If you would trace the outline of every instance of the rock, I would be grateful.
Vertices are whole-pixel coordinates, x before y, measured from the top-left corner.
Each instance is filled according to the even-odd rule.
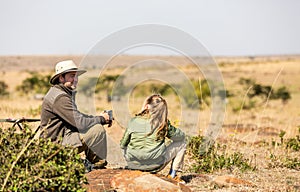
[[[87,192],[103,192],[114,191],[110,184],[110,181],[113,176],[125,170],[119,169],[100,169],[98,170],[94,170],[86,174],[86,175],[88,182],[88,183],[83,185]]]
[[[234,177],[228,176],[218,176],[216,177],[211,181],[215,184],[221,187],[228,186],[236,185],[240,185],[253,186],[253,184],[252,183],[245,180],[239,179]]]
[[[173,181],[169,181],[150,173],[138,171],[125,170],[121,172],[112,177],[111,182],[111,186],[119,192],[139,191],[140,192],[160,192],[175,191],[173,192],[179,191],[177,192],[182,191],[186,192],[191,191],[187,186],[177,183]]]
[[[169,179],[162,175],[157,174],[151,174],[146,172],[126,170],[122,169],[101,169],[97,170],[94,170],[86,174],[87,180],[88,178],[88,183],[83,185],[87,192],[97,192],[120,191],[140,191],[138,192],[155,191],[159,192],[162,191],[168,191],[173,190],[174,192],[178,191],[187,192],[191,192],[190,188],[171,179]]]

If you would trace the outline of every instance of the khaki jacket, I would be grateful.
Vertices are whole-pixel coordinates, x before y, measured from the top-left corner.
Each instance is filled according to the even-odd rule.
[[[91,127],[97,124],[103,123],[104,118],[99,116],[86,115],[78,111],[75,103],[75,99],[76,92],[69,89],[61,84],[52,86],[46,95],[43,102],[41,112],[41,119],[40,130],[44,130],[41,135],[42,137],[47,138],[51,138],[52,141],[60,143],[64,145],[70,145],[74,147],[82,146],[81,140],[78,133],[84,133]]]

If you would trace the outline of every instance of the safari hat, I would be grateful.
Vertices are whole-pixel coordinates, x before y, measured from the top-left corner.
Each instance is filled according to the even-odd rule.
[[[65,60],[67,61],[62,61],[56,64],[55,69],[55,74],[51,77],[50,82],[52,85],[56,84],[57,79],[59,76],[60,75],[69,72],[77,72],[77,74],[78,76],[86,72],[86,70],[80,70],[72,60]]]

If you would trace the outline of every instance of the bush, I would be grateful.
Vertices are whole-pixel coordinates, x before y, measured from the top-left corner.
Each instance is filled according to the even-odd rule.
[[[119,75],[105,75],[101,76],[98,80],[97,85],[96,83],[95,93],[97,93],[101,91],[106,90],[107,92],[107,93],[111,94],[111,92],[115,82],[118,80],[122,85],[123,83],[123,81],[124,77]],[[118,94],[123,94],[121,93],[120,93]],[[119,89],[118,91],[120,91]],[[116,92],[115,94],[117,94]]]
[[[7,96],[9,94],[7,90],[8,88],[8,86],[5,82],[1,81],[0,82],[0,97]]]
[[[277,99],[281,99],[283,103],[286,103],[290,98],[291,100],[291,95],[290,93],[285,86],[283,86],[279,88],[272,96],[272,98]]]
[[[300,170],[300,158],[296,157],[292,157],[289,155],[276,155],[271,153],[269,158],[270,160],[269,164],[267,165],[271,168],[280,167],[284,167],[289,169]]]
[[[294,138],[290,138],[284,139],[284,137],[286,133],[285,131],[281,131],[279,134],[280,139],[280,143],[276,143],[274,140],[272,144],[274,146],[280,145],[285,146],[286,149],[292,149],[294,151],[300,151],[300,126],[298,128],[298,132],[299,134],[295,135],[295,137]]]
[[[45,139],[34,139],[34,135],[30,129],[25,126],[24,130],[21,134],[16,132],[15,128],[10,128],[4,130],[0,128],[0,162],[1,160],[0,179],[1,187],[0,191],[86,191],[82,188],[82,184],[87,181],[84,175],[85,171],[84,166],[79,156],[75,150],[69,147],[64,147]]]
[[[283,104],[287,103],[288,100],[291,99],[291,95],[287,88],[284,86],[278,88],[277,90],[268,85],[262,85],[255,82],[255,80],[251,79],[243,78],[239,78],[241,79],[237,82],[242,85],[243,85],[245,89],[249,89],[249,87],[252,87],[247,95],[249,99],[251,99],[255,97],[260,97],[265,101],[268,99],[273,99],[273,100],[277,99],[281,99]]]
[[[123,76],[119,75],[103,75],[98,78],[99,77],[91,77],[80,83],[80,85],[78,88],[78,90],[87,96],[92,96],[93,93],[98,93],[102,91],[105,91],[108,97],[108,98],[109,103],[111,101],[109,98],[111,98],[113,96],[120,96],[125,94],[126,92],[126,87],[123,82],[124,78]],[[112,93],[113,85],[114,87],[117,80],[119,84],[119,85],[118,89],[113,92],[115,93]]]
[[[276,149],[278,149],[277,145],[278,146],[280,146],[284,148],[285,152],[283,155],[277,155],[270,153],[270,158],[271,162],[269,163],[269,167],[285,167],[291,169],[300,170],[300,159],[299,159],[297,154],[296,153],[300,151],[300,127],[298,127],[298,134],[293,138],[289,138],[285,139],[284,137],[286,133],[285,131],[281,131],[279,135],[280,139],[280,144],[273,140],[272,142],[272,146]],[[295,153],[294,157],[290,150]]]
[[[163,96],[166,96],[173,92],[174,93],[172,88],[170,85],[162,83],[158,81],[152,80],[139,85],[134,88],[135,95],[139,97],[144,97],[145,95],[149,95],[155,93],[159,94]]]
[[[249,170],[253,170],[256,168],[251,166],[249,160],[244,158],[243,153],[235,152],[231,154],[226,153],[226,145],[213,144],[213,142],[207,142],[207,139],[201,136],[195,136],[197,137],[192,137],[188,144],[188,151],[196,162],[191,166],[191,171],[196,172],[202,172],[209,173],[223,169],[231,170],[237,168],[242,171]],[[206,144],[203,145],[204,141]]]
[[[195,105],[195,102],[198,102],[199,104],[200,105],[205,103],[208,107],[210,104],[210,99],[211,95],[209,85],[207,80],[201,80],[200,82],[196,80],[192,80],[191,83],[194,89],[195,90],[190,89],[190,87],[188,86],[184,86],[182,91],[183,95],[183,99],[184,99],[188,107],[193,108],[198,105]],[[194,95],[198,96],[196,97],[197,101],[194,100]]]
[[[236,100],[238,99],[232,100],[235,102],[231,102],[232,107],[232,111],[234,112],[238,112],[242,110],[250,110],[256,107],[257,100],[253,99],[245,98],[245,100],[244,101]]]
[[[49,82],[51,77],[51,75],[42,75],[38,73],[34,72],[32,72],[31,75],[31,77],[29,77],[24,80],[23,80],[21,85],[17,86],[16,90],[20,92],[25,94],[32,93],[38,93],[43,94],[47,93],[48,90],[50,86]]]

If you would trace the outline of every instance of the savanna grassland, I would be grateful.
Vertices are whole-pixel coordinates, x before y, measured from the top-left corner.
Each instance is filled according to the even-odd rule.
[[[210,160],[210,169],[206,171],[200,169],[196,171],[195,164],[199,163],[191,151],[189,151],[185,160],[185,169],[182,175],[190,178],[187,184],[193,191],[300,191],[300,86],[300,56],[261,56],[257,57],[218,57],[214,59],[221,73],[227,94],[225,114],[222,128],[218,134],[215,153],[221,155],[226,158],[235,153],[239,153],[251,168],[244,171],[242,169],[244,164],[237,162],[232,166],[219,169],[214,163],[218,164],[221,159],[215,158]],[[8,94],[1,96],[0,105],[0,118],[39,118],[42,100],[37,99],[37,91],[33,90],[26,94],[16,89],[24,80],[29,77],[35,72],[41,75],[53,75],[55,63],[64,59],[72,59],[79,64],[83,56],[69,55],[71,56],[0,56],[1,75],[0,80],[6,84]],[[115,67],[109,67],[102,75],[116,76],[124,72],[129,65],[148,58],[150,56],[120,56],[110,61]],[[168,61],[196,81],[204,80],[203,75],[197,73],[194,65],[184,58],[174,56],[156,57],[151,58]],[[145,95],[155,92],[152,84],[143,83],[141,89],[134,90],[128,104],[132,115],[140,109]],[[169,105],[170,120],[180,127],[180,102],[174,91],[164,93]],[[211,102],[208,97],[201,105],[198,129],[199,134],[203,135],[210,124],[211,110]],[[114,107],[107,100],[107,91],[100,88],[95,97],[96,112]],[[120,123],[116,122],[107,132],[117,144],[124,130]],[[92,77],[100,77],[96,72],[88,74]],[[1,127],[11,126],[7,123],[0,123]],[[32,127],[37,127],[39,123],[33,123]],[[278,94],[274,96],[268,93],[272,92]],[[79,99],[79,103],[86,102]],[[93,71],[93,65],[89,69]]]

